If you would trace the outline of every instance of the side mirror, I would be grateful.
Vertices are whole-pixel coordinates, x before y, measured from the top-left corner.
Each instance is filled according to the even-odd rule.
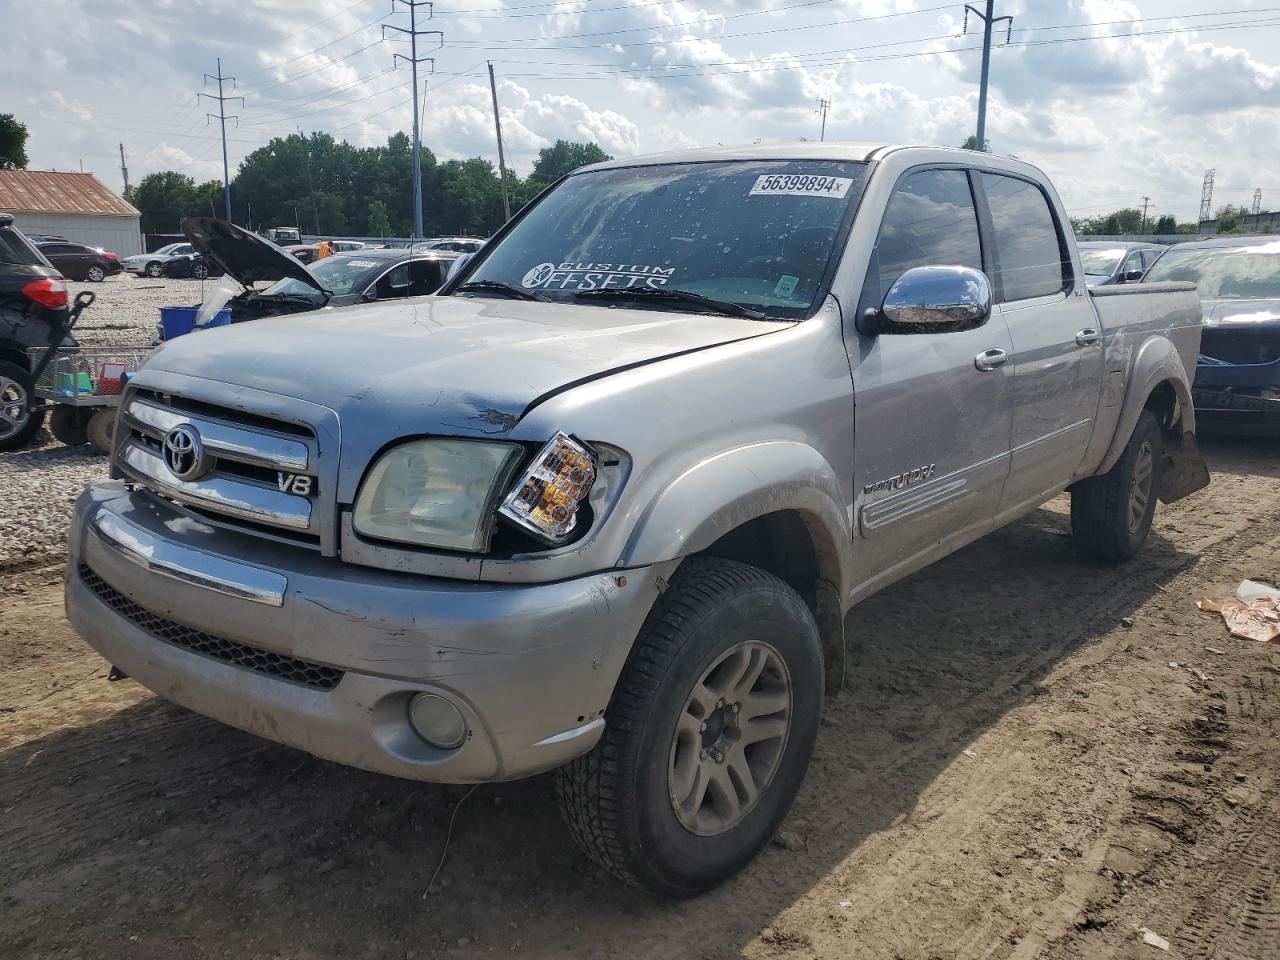
[[[1120,282],[1133,282],[1140,281],[1144,275],[1144,270],[1131,270],[1124,273],[1120,278]]]
[[[877,333],[892,334],[932,333],[961,331],[982,326],[990,316],[991,308],[990,284],[983,271],[961,266],[927,266],[913,268],[902,274],[892,286],[877,314],[875,326]]]
[[[452,262],[445,277],[445,283],[447,283],[460,273],[465,266],[475,254],[467,253],[461,256]]]

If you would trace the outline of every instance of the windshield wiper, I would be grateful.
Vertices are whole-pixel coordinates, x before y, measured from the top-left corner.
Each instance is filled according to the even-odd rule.
[[[765,313],[749,308],[737,303],[710,298],[692,292],[667,288],[606,288],[578,292],[574,295],[580,299],[627,299],[664,301],[685,303],[700,306],[718,313],[758,320],[769,319]]]
[[[545,302],[549,302],[549,298],[541,294],[522,289],[513,285],[491,280],[482,280],[463,283],[457,288],[457,292],[466,292],[470,291],[502,293],[517,299]]]

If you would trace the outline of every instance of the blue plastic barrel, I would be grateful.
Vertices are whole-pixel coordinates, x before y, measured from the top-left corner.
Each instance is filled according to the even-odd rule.
[[[192,306],[172,306],[160,308],[162,328],[166,342],[192,331],[201,305]],[[231,316],[230,307],[223,307],[208,321],[198,329],[203,329],[229,325]]]

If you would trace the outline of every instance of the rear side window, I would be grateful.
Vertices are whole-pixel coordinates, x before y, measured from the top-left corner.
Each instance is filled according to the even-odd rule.
[[[1069,263],[1049,203],[1042,190],[1030,181],[983,172],[981,178],[990,209],[994,232],[996,285],[1003,301],[1013,301],[1055,294],[1065,289],[1070,279]]]
[[[77,248],[71,244],[59,243],[50,243],[42,245],[41,249],[43,253],[57,255],[69,254],[77,252]]]
[[[0,227],[0,262],[23,265],[49,267],[48,263],[36,249],[21,233],[10,227]]]
[[[880,289],[874,299],[877,306],[903,272],[916,267],[938,265],[960,265],[982,270],[982,253],[975,207],[967,173],[960,169],[923,170],[908,175],[899,182],[890,201],[881,227],[876,249]]]

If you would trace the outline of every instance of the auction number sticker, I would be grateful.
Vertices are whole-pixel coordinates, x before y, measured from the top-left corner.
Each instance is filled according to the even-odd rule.
[[[777,196],[820,196],[840,199],[846,196],[853,182],[851,178],[835,177],[823,175],[791,174],[766,174],[758,177],[749,193],[750,196],[772,195]]]

